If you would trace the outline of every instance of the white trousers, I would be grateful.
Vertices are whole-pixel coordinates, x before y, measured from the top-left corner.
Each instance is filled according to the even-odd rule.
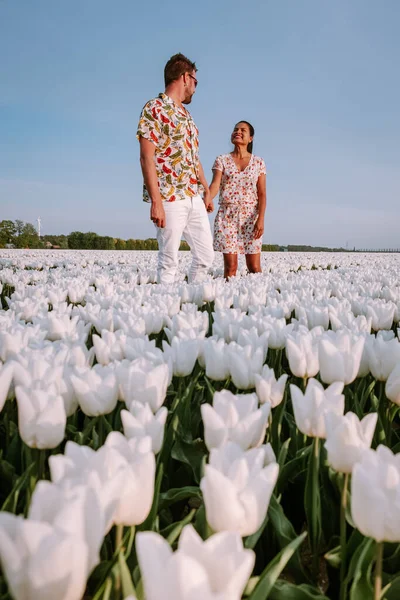
[[[213,264],[214,255],[210,225],[205,205],[200,195],[173,202],[163,202],[166,218],[166,224],[164,228],[156,227],[159,249],[158,260],[157,279],[159,283],[174,283],[178,265],[178,253],[182,235],[190,247],[193,258],[188,277],[189,282],[196,282],[204,279],[209,268]]]

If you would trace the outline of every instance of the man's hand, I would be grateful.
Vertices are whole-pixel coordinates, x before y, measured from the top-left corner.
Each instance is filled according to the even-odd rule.
[[[264,230],[264,219],[259,217],[256,222],[254,226],[254,239],[258,239],[263,236]]]
[[[164,228],[166,223],[165,211],[163,205],[162,200],[157,202],[152,202],[151,206],[150,217],[153,222],[157,227]]]
[[[213,212],[214,208],[214,205],[209,192],[205,192],[203,197],[203,201],[205,205],[207,212],[208,213],[209,213]]]

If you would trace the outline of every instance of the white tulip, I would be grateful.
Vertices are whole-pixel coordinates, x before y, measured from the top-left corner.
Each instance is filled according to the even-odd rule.
[[[335,381],[341,381],[346,385],[354,381],[358,374],[365,341],[363,337],[359,336],[357,337],[344,330],[340,330],[337,332],[328,332],[319,338],[319,358],[320,376],[323,382],[327,384],[331,384]]]
[[[318,341],[309,332],[288,335],[286,342],[286,352],[289,363],[289,367],[293,375],[303,378],[308,378],[313,377],[319,372],[318,349]]]
[[[205,338],[202,349],[202,357],[205,366],[206,376],[215,381],[223,381],[227,379],[230,373],[229,368],[227,349],[224,339],[217,339]]]
[[[264,352],[262,348],[258,348],[255,350],[250,346],[241,347],[236,342],[231,342],[227,347],[228,361],[231,377],[234,384],[238,389],[245,390],[250,389],[255,387],[255,374],[259,374],[261,373],[264,360]]]
[[[273,409],[282,402],[286,383],[288,376],[287,374],[283,374],[277,381],[275,377],[274,370],[266,365],[264,365],[261,375],[255,374],[255,385],[258,398],[261,404],[269,403]]]
[[[62,397],[58,395],[54,386],[49,386],[49,390],[34,389],[30,389],[19,385],[15,389],[18,408],[18,426],[20,435],[22,439],[29,447],[41,449],[57,447],[64,438],[67,418]]]
[[[164,436],[164,430],[166,421],[168,414],[168,409],[162,406],[154,415],[148,404],[143,404],[135,401],[130,404],[130,411],[124,410],[121,411],[121,417],[124,433],[127,438],[150,436],[152,441],[152,450],[155,454],[159,453],[162,447]]]
[[[388,399],[395,404],[400,405],[400,360],[392,371],[387,379],[385,387],[385,393]]]
[[[117,367],[116,372],[119,384],[121,398],[127,405],[129,409],[131,404],[136,401],[142,404],[148,404],[154,414],[161,407],[165,400],[170,377],[169,366],[165,363],[155,363],[148,359],[144,358],[140,358],[130,362],[124,361]]]
[[[400,542],[400,454],[394,455],[390,449],[381,445],[375,450],[366,450],[363,454],[359,463],[354,466],[351,487],[351,511],[353,520],[357,528],[364,535],[372,538],[378,542]]]
[[[290,389],[295,419],[298,429],[304,434],[313,437],[326,438],[325,415],[331,412],[340,416],[344,414],[344,395],[341,393],[344,386],[343,382],[338,382],[332,383],[326,390],[316,379],[309,379],[304,395],[296,385],[291,384]]]
[[[209,464],[205,466],[205,474],[200,483],[205,505],[207,522],[214,531],[238,531],[242,537],[255,533],[261,525],[266,515],[271,495],[278,477],[279,467],[275,462],[264,467],[265,453],[264,449],[252,449],[245,452],[236,444],[230,442],[217,449],[211,450]],[[223,473],[219,468],[224,467]]]
[[[106,531],[106,523],[111,515],[105,515],[98,496],[92,488],[86,485],[78,485],[68,489],[63,489],[55,484],[48,481],[39,481],[36,485],[31,500],[28,516],[30,520],[46,522],[63,532],[84,540],[88,547],[88,569],[89,573],[100,561],[100,550]]]
[[[372,441],[378,417],[377,413],[372,413],[368,414],[360,421],[356,415],[352,412],[347,412],[344,416],[339,416],[331,412],[325,415],[326,435],[327,440],[324,444],[328,454],[328,463],[337,471],[347,473],[351,473],[355,464],[359,462],[365,450],[370,448]]]
[[[366,347],[369,369],[374,378],[380,381],[386,381],[398,362],[400,362],[400,341],[394,339],[386,341],[381,337],[377,337],[371,336],[369,342]]]
[[[243,544],[238,532],[225,532],[214,534],[204,542],[191,525],[186,525],[181,534],[177,551],[173,553],[172,548],[162,536],[154,532],[138,532],[136,540],[136,548],[144,585],[146,600],[217,600],[240,600],[249,577],[253,569],[255,558],[254,552],[243,548]]]
[[[111,474],[121,474],[122,484],[119,499],[113,519],[115,524],[129,526],[141,524],[148,516],[153,502],[156,466],[155,456],[151,449],[152,443],[150,437],[127,439],[119,432],[111,432],[108,436],[105,443],[105,453],[104,457],[98,454],[98,458],[105,461],[104,468]]]
[[[47,523],[27,520],[9,513],[0,512],[0,561],[7,580],[10,591],[15,600],[47,599],[68,600],[81,600],[85,590],[87,577],[89,573],[88,564],[88,546],[82,537],[67,534]]]
[[[7,399],[11,385],[13,377],[13,364],[1,365],[0,363],[0,412],[1,412]]]
[[[201,407],[201,412],[204,425],[204,436],[207,449],[217,448],[229,441],[234,441],[244,450],[261,445],[264,439],[271,407],[267,404],[258,409],[258,400],[256,394],[244,394],[236,396],[227,390],[214,393],[213,406],[204,403]]]
[[[189,375],[192,373],[200,351],[199,339],[182,339],[174,336],[170,346],[164,339],[163,344],[163,350],[167,360],[171,360],[173,367],[173,374],[178,377],[184,377]]]
[[[102,330],[101,337],[97,335],[92,336],[93,345],[95,349],[96,359],[99,364],[104,365],[108,365],[112,361],[118,361],[125,357],[122,349],[122,345],[126,339],[126,335],[121,332],[120,330],[116,333],[111,332],[106,330]]]
[[[376,300],[372,303],[367,305],[366,310],[366,316],[372,318],[372,329],[376,331],[383,329],[389,329],[392,327],[395,309],[396,309],[396,305],[392,302],[388,302],[380,300]]]
[[[107,367],[97,364],[92,369],[78,366],[70,377],[70,379],[82,410],[87,416],[97,416],[111,413],[115,409],[118,399],[118,382],[114,371]]]

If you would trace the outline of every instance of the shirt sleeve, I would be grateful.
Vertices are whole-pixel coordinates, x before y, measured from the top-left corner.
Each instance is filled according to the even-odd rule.
[[[156,105],[154,101],[149,101],[144,107],[141,113],[138,125],[137,133],[136,135],[138,140],[142,137],[152,142],[156,145],[158,145],[161,131],[161,128],[159,120],[159,111],[156,110]]]
[[[222,156],[218,156],[215,160],[213,166],[212,165],[212,170],[215,170],[223,172],[224,170]]]
[[[266,175],[267,173],[266,166],[264,161],[261,157],[260,161],[259,174],[259,175],[264,174]]]

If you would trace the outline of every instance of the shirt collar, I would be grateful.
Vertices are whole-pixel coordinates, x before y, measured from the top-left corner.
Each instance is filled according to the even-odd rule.
[[[177,108],[175,109],[179,111],[183,114],[188,118],[190,117],[190,113],[188,112],[186,108],[182,107],[182,108],[169,96],[164,92],[159,94],[158,97],[162,100],[167,103],[170,103]]]

